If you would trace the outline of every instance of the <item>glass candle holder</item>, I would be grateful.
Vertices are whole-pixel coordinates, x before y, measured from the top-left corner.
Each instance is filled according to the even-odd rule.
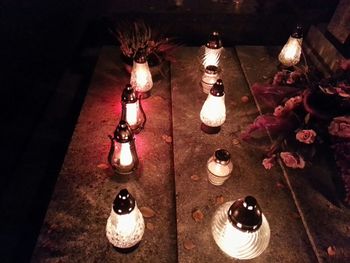
[[[141,104],[141,100],[138,99],[134,90],[130,84],[127,84],[122,94],[122,119],[126,121],[130,126],[130,127],[134,134],[136,134],[140,132],[144,127],[146,121],[146,117]]]
[[[299,63],[301,55],[302,47],[303,35],[303,31],[302,27],[298,25],[295,30],[289,38],[287,42],[282,49],[278,57],[279,60],[284,66],[289,67],[293,66]]]
[[[251,259],[261,255],[268,246],[270,238],[270,230],[268,222],[262,212],[255,198],[251,196],[246,197],[235,201],[226,202],[218,208],[213,217],[211,228],[213,237],[216,243],[223,252],[229,256],[238,259]]]
[[[216,66],[210,65],[206,67],[204,72],[202,76],[201,83],[202,89],[204,93],[209,94],[210,90],[219,78],[218,69]]]
[[[111,213],[107,221],[106,228],[106,234],[107,238],[112,245],[121,252],[129,252],[138,246],[143,236],[145,228],[144,220],[142,215],[133,196],[129,193],[127,189],[122,189],[117,195],[112,206]]]
[[[130,83],[135,90],[136,90],[137,96],[142,96],[140,97],[144,99],[150,96],[150,93],[153,86],[153,82],[152,77],[144,51],[141,49],[139,49],[136,54],[133,63],[133,67],[131,73]]]
[[[201,130],[205,132],[210,134],[219,133],[221,125],[225,122],[226,118],[225,94],[224,90],[224,86],[222,80],[218,79],[211,89],[206,100],[203,105],[200,114],[200,118],[202,122]]]
[[[219,149],[214,152],[213,156],[210,157],[207,163],[207,169],[209,182],[214,185],[218,186],[223,184],[231,175],[233,169],[233,165],[231,161],[231,156],[229,152],[227,150],[223,149]]]
[[[202,60],[202,64],[204,68],[205,68],[210,65],[214,66],[219,67],[220,62],[220,58],[223,48],[221,38],[218,32],[212,32],[209,37],[208,41],[205,45],[204,51],[204,55]]]
[[[114,171],[118,174],[129,174],[136,170],[138,166],[138,162],[139,162],[136,150],[135,143],[134,135],[129,125],[125,120],[121,120],[118,125],[114,133],[114,137],[110,136],[109,137],[111,140],[111,145],[108,160]]]

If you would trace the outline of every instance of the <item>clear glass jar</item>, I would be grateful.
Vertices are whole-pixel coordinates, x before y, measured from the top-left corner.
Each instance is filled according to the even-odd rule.
[[[205,68],[205,71],[202,76],[201,83],[202,89],[204,93],[208,94],[210,90],[219,78],[218,69],[216,66],[210,65]]]
[[[106,234],[107,238],[112,245],[117,248],[124,249],[131,248],[137,245],[142,239],[144,233],[145,227],[143,216],[138,208],[135,200],[129,192],[125,188],[118,193],[116,197],[112,207],[111,213],[107,221],[106,228]]]
[[[151,73],[143,50],[139,50],[136,54],[133,63],[133,65],[131,73],[130,83],[132,86],[136,91],[142,98],[146,98],[150,96],[150,91],[153,86],[153,82]]]
[[[288,67],[293,66],[299,63],[301,55],[302,49],[303,34],[303,30],[301,26],[299,25],[298,25],[293,33],[289,38],[287,42],[282,49],[278,57],[279,61],[285,66]]]
[[[225,203],[218,208],[213,217],[211,227],[213,237],[216,243],[223,252],[229,256],[238,259],[251,259],[256,257],[263,253],[268,246],[270,238],[270,230],[268,222],[256,202],[255,198],[249,196],[244,199],[239,199],[234,202],[230,201]]]
[[[210,157],[207,163],[207,169],[209,182],[214,185],[218,186],[223,184],[231,175],[233,169],[233,165],[231,161],[231,156],[229,152],[227,150],[223,149],[219,149],[214,152],[213,156]]]

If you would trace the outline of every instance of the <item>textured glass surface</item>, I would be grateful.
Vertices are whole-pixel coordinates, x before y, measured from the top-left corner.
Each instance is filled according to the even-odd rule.
[[[207,164],[208,178],[210,182],[214,185],[222,185],[230,176],[233,169],[233,166],[231,161],[226,164],[221,164],[216,162],[214,156],[213,156],[208,160]]]
[[[220,58],[223,48],[223,47],[216,49],[209,48],[205,46],[204,51],[203,64],[204,68],[205,68],[210,65],[216,66],[218,67],[220,62]]]
[[[202,87],[204,93],[208,94],[210,90],[216,82],[219,77],[218,74],[209,74],[205,72],[204,73],[202,77],[201,83]]]
[[[247,232],[243,232],[234,227],[229,220],[228,215],[228,211],[233,202],[231,201],[220,206],[213,216],[211,228],[214,240],[223,252],[225,252],[228,256],[239,259],[249,259],[254,258],[260,255],[267,247],[269,243],[270,237],[270,230],[269,225],[264,215],[262,215],[262,224],[260,228],[256,231],[251,233]]]
[[[115,213],[112,208],[111,213],[107,221],[106,230],[106,235],[110,243],[114,246],[120,248],[129,248],[134,246],[141,241],[142,237],[144,233],[145,226],[143,217],[136,204],[134,209],[131,213],[124,215],[119,215]]]
[[[150,90],[152,88],[153,84],[151,73],[147,62],[143,63],[138,63],[134,61],[132,70],[131,75],[130,83],[134,89],[138,92],[146,92]]]
[[[302,47],[302,38],[295,38],[291,36],[290,36],[287,42],[282,49],[280,53],[278,58],[281,63],[286,66],[292,66],[297,64],[300,60],[301,53]]]
[[[202,107],[200,114],[200,118],[203,123],[208,126],[213,127],[218,127],[222,125],[225,121],[226,117],[225,96],[225,95],[219,97],[208,94],[208,96]]]

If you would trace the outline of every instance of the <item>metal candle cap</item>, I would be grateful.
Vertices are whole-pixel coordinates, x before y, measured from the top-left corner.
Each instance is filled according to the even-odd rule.
[[[224,165],[229,163],[230,161],[231,156],[229,152],[227,150],[223,149],[218,149],[220,150],[216,150],[214,154],[215,160],[215,162],[222,164],[224,164]]]
[[[139,48],[136,53],[134,59],[135,62],[140,63],[146,63],[147,60],[146,57],[144,49],[140,48]]]
[[[118,125],[114,133],[114,137],[116,141],[120,143],[124,143],[129,142],[133,140],[133,134],[131,129],[129,125],[126,121],[122,120],[121,120]]]
[[[122,93],[122,102],[127,103],[133,103],[137,101],[137,98],[134,90],[130,84],[127,84]]]
[[[229,209],[228,212],[229,219],[234,227],[244,232],[253,232],[257,231],[260,227],[262,223],[262,213],[260,207],[257,202],[255,198],[251,196],[248,196],[243,199],[239,199],[234,202]]]
[[[295,38],[299,39],[303,37],[303,28],[302,26],[298,24],[295,29],[291,36],[294,38]]]
[[[213,65],[210,65],[205,68],[205,73],[210,74],[212,75],[217,74],[218,70],[218,67]]]
[[[127,189],[122,189],[118,194],[115,199],[113,203],[113,208],[114,212],[120,215],[124,215],[129,213],[132,212],[135,207],[135,200],[133,196],[129,193]]]
[[[223,81],[220,79],[219,78],[210,90],[210,94],[217,97],[220,97],[224,95],[224,88]]]
[[[214,49],[218,49],[222,47],[222,43],[219,33],[215,31],[216,32],[212,32],[209,37],[207,44],[206,42],[206,47]]]

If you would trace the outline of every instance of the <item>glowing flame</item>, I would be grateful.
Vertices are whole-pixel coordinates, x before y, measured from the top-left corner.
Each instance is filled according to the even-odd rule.
[[[207,99],[203,105],[203,106],[200,113],[200,118],[203,123],[208,126],[212,127],[216,127],[220,126],[225,122],[226,116],[226,109],[224,99],[225,101],[225,94],[221,97],[217,97],[210,94],[209,94]]]
[[[133,157],[131,152],[130,145],[129,143],[121,143],[120,156],[120,164],[123,166],[127,166],[133,163]]]
[[[302,40],[301,38],[296,38],[290,37],[287,42],[284,46],[279,55],[279,60],[283,65],[287,66],[291,66],[295,65],[300,61]]]
[[[139,105],[138,101],[134,103],[127,103],[126,106],[126,120],[130,126],[136,125],[138,120],[138,115]]]

